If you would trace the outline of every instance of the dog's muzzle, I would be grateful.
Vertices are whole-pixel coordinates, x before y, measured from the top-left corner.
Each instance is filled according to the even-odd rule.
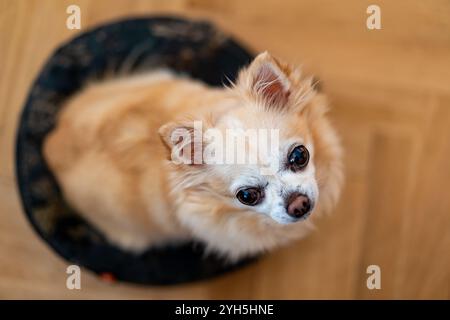
[[[297,192],[293,192],[287,199],[286,210],[289,216],[296,219],[305,218],[311,211],[313,207],[313,204],[309,197],[303,194]]]

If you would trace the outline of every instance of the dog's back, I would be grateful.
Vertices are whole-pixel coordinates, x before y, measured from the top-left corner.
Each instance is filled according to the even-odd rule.
[[[152,244],[183,236],[171,215],[171,207],[167,206],[169,191],[167,187],[163,160],[167,157],[167,153],[161,142],[157,131],[159,127],[169,120],[166,90],[172,86],[189,85],[165,72],[158,72],[151,74],[96,84],[84,89],[66,104],[61,112],[57,125],[44,142],[44,156],[62,189],[66,200],[73,207],[88,220],[99,228],[109,239],[122,247],[134,250],[140,250]]]

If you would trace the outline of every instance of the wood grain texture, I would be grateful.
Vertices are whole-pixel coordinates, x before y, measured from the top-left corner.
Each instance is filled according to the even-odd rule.
[[[82,275],[82,290],[68,291],[65,286],[67,264],[53,253],[32,231],[22,212],[14,181],[13,152],[17,120],[31,83],[47,57],[58,45],[80,33],[65,28],[66,8],[72,1],[42,0],[0,0],[0,151],[0,298],[135,298],[139,299],[168,298],[285,298],[290,299],[317,298],[368,299],[391,298],[450,299],[450,2],[443,0],[425,1],[376,1],[382,11],[382,30],[370,31],[365,27],[366,9],[370,1],[332,1],[262,0],[258,1],[218,0],[115,0],[77,0],[82,12],[82,31],[112,19],[146,14],[169,13],[210,20],[257,51],[267,50],[290,63],[302,63],[307,71],[318,74],[333,106],[331,114],[345,145],[346,183],[342,198],[335,214],[319,220],[316,232],[304,240],[272,253],[254,265],[210,281],[171,287],[149,287],[105,283],[86,271]],[[382,273],[382,290],[368,290],[366,269],[369,264],[380,265]]]

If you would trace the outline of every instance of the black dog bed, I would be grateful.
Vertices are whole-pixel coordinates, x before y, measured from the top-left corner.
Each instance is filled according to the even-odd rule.
[[[215,86],[220,86],[236,76],[238,69],[251,61],[252,55],[240,45],[207,23],[168,17],[154,17],[125,20],[105,25],[84,33],[57,49],[42,69],[32,87],[21,117],[18,132],[16,150],[16,171],[21,197],[26,214],[37,233],[58,253],[72,263],[85,267],[106,278],[146,284],[173,284],[204,279],[229,271],[245,264],[254,259],[248,259],[233,265],[227,265],[218,257],[204,254],[204,246],[200,243],[191,243],[180,246],[148,251],[141,255],[136,255],[123,251],[107,242],[101,234],[78,215],[65,203],[57,184],[42,157],[41,148],[44,137],[54,126],[59,109],[65,100],[81,88],[86,82],[120,74],[127,74],[164,66]]]

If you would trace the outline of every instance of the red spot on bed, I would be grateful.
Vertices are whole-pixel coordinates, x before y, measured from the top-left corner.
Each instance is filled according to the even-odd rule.
[[[110,272],[104,272],[100,274],[101,279],[106,282],[111,283],[113,283],[117,281],[116,277]]]

